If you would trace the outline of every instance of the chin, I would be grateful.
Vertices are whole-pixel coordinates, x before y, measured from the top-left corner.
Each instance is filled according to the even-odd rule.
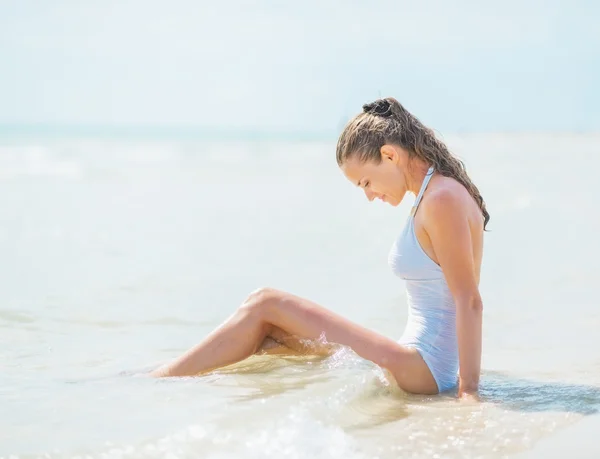
[[[385,202],[394,207],[398,206],[402,201],[402,199],[394,198],[387,196],[386,200]]]

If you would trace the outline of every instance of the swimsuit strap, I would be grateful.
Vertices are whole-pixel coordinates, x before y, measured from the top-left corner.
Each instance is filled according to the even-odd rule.
[[[420,190],[413,205],[411,212],[411,215],[414,216],[424,193],[433,174],[434,170],[433,166],[431,166],[428,170],[428,171],[424,179]]]

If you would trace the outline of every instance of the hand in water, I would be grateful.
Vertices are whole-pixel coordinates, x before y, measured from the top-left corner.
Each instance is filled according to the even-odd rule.
[[[473,391],[459,390],[458,395],[459,400],[462,401],[470,402],[475,403],[479,403],[481,400],[477,392],[478,391]]]

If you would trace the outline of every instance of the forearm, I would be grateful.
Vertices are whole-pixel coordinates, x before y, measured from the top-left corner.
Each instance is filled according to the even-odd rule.
[[[457,334],[460,370],[459,371],[459,392],[476,392],[478,389],[481,364],[482,332],[482,312],[483,308],[481,299],[478,294],[476,297],[457,303]]]

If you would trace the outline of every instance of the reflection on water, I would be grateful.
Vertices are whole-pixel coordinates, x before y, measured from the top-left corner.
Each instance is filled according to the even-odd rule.
[[[309,438],[301,438],[289,432],[306,432],[317,425],[321,436],[338,436],[344,442],[338,446],[352,457],[363,457],[363,450],[382,458],[405,457],[422,457],[424,451],[431,457],[464,458],[466,453],[479,457],[496,457],[518,452],[533,445],[538,439],[560,427],[573,422],[581,416],[596,413],[600,407],[600,388],[594,386],[531,380],[495,372],[483,373],[481,390],[482,402],[476,404],[459,402],[451,391],[437,396],[418,396],[404,393],[376,366],[357,357],[350,349],[341,347],[335,354],[327,357],[303,356],[255,356],[243,362],[199,378],[197,382],[244,391],[229,398],[244,405],[244,418],[248,425],[262,424],[259,445],[281,444],[283,440],[310,443]],[[230,425],[223,428],[234,437],[241,433]],[[253,445],[252,435],[243,435],[247,444]],[[313,443],[323,446],[323,439],[319,435]],[[270,438],[263,437],[265,429],[272,429]],[[255,450],[243,450],[252,458]],[[303,447],[294,442],[297,451],[304,451]],[[379,444],[374,453],[373,444]]]
[[[540,412],[544,411],[574,413],[584,415],[596,414],[600,412],[600,387],[580,384],[573,384],[557,381],[539,381],[532,379],[518,378],[496,372],[486,372],[481,389],[482,398],[487,402],[496,404],[505,409],[527,412]]]
[[[256,397],[275,395],[290,390],[306,387],[312,383],[322,382],[333,379],[331,371],[336,368],[356,369],[361,368],[371,370],[371,377],[363,375],[361,391],[353,402],[357,404],[357,410],[369,409],[361,405],[376,404],[383,399],[387,404],[399,399],[404,404],[407,400],[425,405],[442,401],[456,401],[456,390],[451,390],[437,396],[422,396],[404,393],[394,382],[392,377],[384,371],[369,362],[363,360],[350,349],[344,346],[338,346],[336,352],[328,356],[305,355],[301,356],[254,356],[243,361],[215,371],[204,377],[217,384],[225,384],[224,375],[237,375],[236,384],[254,388],[256,392]],[[591,385],[579,384],[557,381],[539,381],[532,378],[522,378],[494,371],[483,371],[480,389],[481,404],[494,405],[503,409],[527,412],[564,412],[585,415],[600,413],[600,387]],[[366,380],[373,384],[366,386]]]

